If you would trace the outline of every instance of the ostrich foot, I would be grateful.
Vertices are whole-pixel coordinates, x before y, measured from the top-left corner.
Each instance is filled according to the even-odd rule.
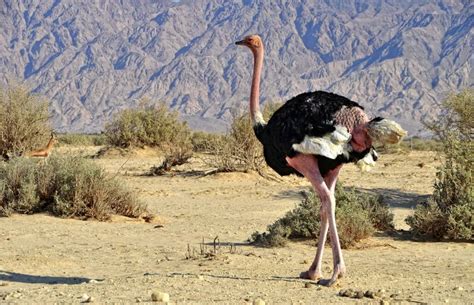
[[[313,270],[309,269],[311,270],[305,271],[300,273],[299,277],[302,279],[314,280],[318,280],[322,277],[320,272],[315,272],[317,271]]]
[[[327,283],[326,286],[330,287],[336,283],[338,279],[343,277],[346,271],[345,265],[343,264],[337,264],[334,268],[333,274],[331,278]]]

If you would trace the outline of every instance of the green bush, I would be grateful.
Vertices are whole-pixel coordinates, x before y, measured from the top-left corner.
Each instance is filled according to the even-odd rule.
[[[113,120],[105,128],[105,134],[108,144],[114,146],[121,148],[136,147],[154,147],[161,150],[165,156],[165,161],[161,165],[152,167],[150,173],[153,174],[161,174],[165,171],[169,171],[172,166],[185,163],[192,156],[193,150],[193,145],[191,141],[191,132],[186,123],[179,121],[177,112],[171,112],[165,105],[161,104],[155,107],[149,106],[145,100],[142,107],[138,109],[130,109],[124,110],[117,114]]]
[[[48,102],[42,100],[37,96],[33,95],[24,87],[19,86],[4,90],[0,90],[0,158],[7,159],[14,156],[19,156],[28,151],[44,147],[48,141],[51,131],[49,124]]]
[[[427,203],[417,207],[413,216],[409,216],[406,220],[415,236],[451,240],[474,240],[474,189],[473,185],[474,151],[474,124],[472,119],[474,104],[474,91],[468,90],[448,99],[443,103],[446,113],[437,121],[429,123],[428,127],[438,136],[443,145],[444,162],[438,170],[434,187],[434,193]]]
[[[336,217],[339,236],[342,248],[347,248],[352,246],[362,239],[369,237],[376,230],[393,230],[393,215],[390,211],[388,205],[383,202],[381,196],[372,195],[360,192],[352,188],[346,190],[338,184],[336,188]],[[250,238],[250,241],[257,245],[271,247],[278,246],[282,246],[290,239],[300,239],[317,238],[319,234],[320,224],[320,202],[314,192],[310,192],[300,204],[300,205],[272,224],[267,227],[268,232],[260,233],[255,231]]]
[[[14,212],[28,214],[46,211],[60,217],[72,217],[84,219],[92,218],[100,220],[108,220],[112,214],[118,214],[130,217],[137,217],[146,212],[146,207],[137,201],[135,195],[123,187],[117,180],[108,178],[103,170],[90,161],[76,157],[56,157],[52,156],[45,162],[37,162],[31,159],[17,158],[11,160],[0,165],[0,215],[7,216]]]
[[[146,100],[140,109],[127,109],[118,113],[110,123],[106,124],[105,130],[105,134],[108,144],[114,146],[123,148],[132,147],[142,147],[146,146],[153,147],[164,147],[168,145],[191,145],[191,133],[189,128],[186,123],[179,121],[177,112],[170,112],[166,105],[161,104],[155,107],[147,105]]]

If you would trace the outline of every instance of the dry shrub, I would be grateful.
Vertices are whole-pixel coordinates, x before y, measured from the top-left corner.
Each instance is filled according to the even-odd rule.
[[[0,157],[7,159],[14,156],[19,156],[28,151],[45,146],[51,133],[49,123],[48,102],[41,100],[38,96],[32,95],[26,88],[19,86],[4,90],[0,90]]]
[[[438,239],[457,240],[474,240],[474,186],[473,182],[474,154],[474,125],[473,121],[474,97],[474,90],[467,90],[457,95],[452,96],[443,103],[446,113],[439,120],[429,123],[428,127],[434,132],[443,144],[444,162],[438,170],[434,187],[434,193],[427,203],[417,207],[413,216],[409,216],[406,220],[415,236]]]
[[[177,112],[171,112],[168,107],[162,104],[155,106],[150,106],[148,101],[142,101],[142,106],[138,109],[130,109],[124,110],[117,114],[113,120],[105,128],[105,135],[109,144],[120,148],[149,146],[154,147],[162,151],[165,156],[165,160],[163,164],[152,168],[151,173],[159,173],[170,170],[172,166],[184,163],[192,156],[193,150],[191,139],[191,132],[186,123],[179,121]]]
[[[217,142],[224,136],[222,135],[200,131],[197,131],[192,134],[191,140],[193,147],[193,151],[196,152],[207,153],[212,152],[211,149],[216,146]]]
[[[0,212],[1,216],[7,216],[14,212],[28,214],[46,211],[58,216],[85,219],[92,218],[100,220],[108,220],[112,214],[117,214],[136,218],[146,211],[146,207],[137,201],[135,195],[126,189],[115,179],[108,178],[103,170],[90,161],[76,157],[51,157],[46,162],[38,162],[32,159],[16,158],[0,165]]]
[[[263,175],[262,171],[265,166],[265,161],[263,155],[263,148],[261,144],[255,136],[249,113],[245,113],[240,115],[234,116],[229,132],[224,136],[216,138],[211,142],[207,151],[212,151],[215,157],[203,160],[209,165],[217,168],[217,172],[230,172],[239,171],[241,172],[256,171]],[[263,113],[266,120],[282,105],[278,103],[270,103],[265,105]]]
[[[187,163],[192,156],[192,150],[189,146],[185,145],[179,145],[177,146],[169,146],[163,149],[164,153],[164,161],[160,165],[156,166],[152,166],[149,173],[152,176],[163,175],[171,170],[175,166],[181,165]]]
[[[177,112],[170,111],[166,105],[162,104],[155,106],[149,105],[149,102],[143,100],[141,108],[135,109],[126,109],[118,113],[110,123],[106,124],[105,130],[105,134],[108,144],[114,146],[123,148],[132,147],[142,147],[146,146],[153,147],[161,147],[168,145],[187,143],[191,143],[191,133],[189,128],[186,123],[179,121]]]
[[[376,230],[393,230],[393,215],[390,211],[388,205],[381,201],[383,197],[360,192],[352,188],[346,190],[338,184],[336,188],[336,216],[339,235],[342,248],[347,248],[353,246],[359,241],[370,236]],[[254,244],[267,247],[282,246],[290,239],[300,239],[317,238],[319,234],[320,224],[320,202],[314,192],[310,192],[300,204],[300,205],[272,224],[267,227],[268,232],[261,233],[255,232],[250,239]]]

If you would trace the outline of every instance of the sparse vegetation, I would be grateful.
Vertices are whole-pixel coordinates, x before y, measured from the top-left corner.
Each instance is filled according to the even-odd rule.
[[[433,131],[443,144],[444,162],[438,170],[435,183],[433,196],[425,203],[417,207],[413,216],[409,216],[406,220],[415,236],[438,239],[457,240],[474,240],[474,189],[473,185],[474,147],[474,124],[473,120],[474,114],[474,90],[467,90],[457,95],[452,96],[442,103],[447,113],[435,121],[426,125]]]
[[[359,240],[369,237],[376,230],[389,230],[393,229],[393,215],[390,211],[388,205],[384,203],[381,196],[372,195],[360,192],[353,189],[345,189],[338,184],[336,188],[336,215],[340,240],[342,248],[348,248],[355,245]],[[282,246],[290,239],[313,239],[318,237],[320,226],[320,202],[314,192],[310,192],[305,197],[298,207],[288,213],[267,228],[268,232],[261,233],[255,232],[249,240],[258,245],[271,247],[278,246]]]
[[[230,130],[225,136],[219,137],[210,142],[210,146],[209,151],[213,151],[215,158],[204,160],[210,165],[217,168],[217,172],[225,172],[242,171],[240,172],[256,171],[263,175],[263,169],[265,165],[263,154],[263,148],[261,144],[255,136],[249,114],[245,113],[240,115],[236,115],[231,125]],[[270,103],[265,106],[263,113],[266,120],[282,105],[278,103]]]
[[[434,139],[427,139],[416,137],[411,137],[404,140],[397,144],[388,144],[375,147],[377,151],[385,154],[392,153],[405,153],[411,151],[442,151],[443,147],[442,142],[438,140]]]
[[[164,159],[162,163],[157,166],[152,166],[149,173],[151,176],[162,175],[171,170],[175,166],[181,165],[187,163],[192,156],[192,150],[189,145],[181,145],[179,146],[169,146],[163,149],[164,153]]]
[[[19,86],[4,90],[0,89],[0,157],[4,159],[8,159],[15,156],[19,156],[28,151],[44,147],[48,140],[51,130],[49,123],[48,103],[37,96],[33,95],[26,88]]]
[[[68,133],[63,134],[58,134],[58,140],[59,144],[63,145],[80,146],[101,146],[106,144],[106,139],[105,135],[101,134],[88,134]]]
[[[0,216],[8,216],[15,212],[27,214],[46,211],[54,215],[62,217],[73,217],[83,219],[93,218],[100,220],[108,220],[112,214],[117,214],[132,217],[137,217],[146,212],[146,207],[140,203],[136,201],[136,196],[126,189],[116,180],[107,177],[104,171],[90,161],[77,157],[52,157],[46,162],[38,162],[31,159],[15,158],[0,165]]]

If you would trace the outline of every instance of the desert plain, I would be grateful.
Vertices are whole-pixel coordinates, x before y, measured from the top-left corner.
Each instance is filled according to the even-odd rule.
[[[247,241],[253,232],[262,230],[302,202],[302,193],[309,190],[309,182],[296,177],[269,179],[254,173],[223,173],[203,175],[209,169],[200,156],[193,157],[190,163],[178,167],[164,176],[144,176],[151,166],[159,164],[161,157],[146,153],[136,153],[130,156],[111,156],[92,160],[134,191],[156,217],[152,222],[115,216],[108,222],[62,219],[44,214],[18,215],[0,219],[0,304],[77,304],[82,302],[123,304],[152,302],[151,295],[154,291],[170,294],[169,304],[251,304],[258,298],[270,304],[474,304],[474,243],[417,241],[411,238],[404,219],[411,214],[416,203],[425,200],[432,193],[436,170],[440,163],[436,153],[413,151],[382,155],[375,168],[370,173],[362,173],[353,165],[344,166],[339,179],[346,186],[352,186],[383,195],[394,213],[397,232],[393,234],[377,233],[354,248],[343,251],[348,273],[334,287],[324,287],[312,281],[298,280],[299,273],[307,269],[316,253],[315,241],[291,242],[283,248],[263,248],[250,245]],[[338,295],[341,289],[381,291],[385,298],[346,298]],[[65,146],[54,153],[93,155],[96,147],[72,148]],[[327,244],[324,257],[324,275],[329,278],[332,268],[331,250]]]

